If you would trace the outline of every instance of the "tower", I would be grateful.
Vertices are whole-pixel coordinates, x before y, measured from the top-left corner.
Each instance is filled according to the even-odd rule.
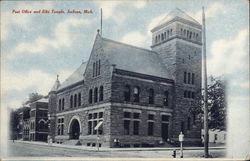
[[[55,140],[56,126],[56,115],[57,99],[57,94],[56,94],[58,87],[59,89],[60,83],[60,82],[58,78],[59,77],[57,74],[57,78],[52,88],[49,93],[49,97],[48,112],[48,118],[49,122],[48,133],[49,139],[50,137],[53,141]]]
[[[168,14],[156,27],[151,30],[152,34],[152,45],[151,47],[153,51],[157,52],[171,74],[175,82],[175,99],[173,116],[172,121],[172,133],[171,139],[177,141],[181,130],[184,134],[186,143],[200,143],[200,125],[198,125],[195,112],[190,112],[190,108],[191,108],[196,98],[201,92],[201,49],[202,45],[201,40],[201,34],[202,26],[195,20],[184,12],[177,8]]]

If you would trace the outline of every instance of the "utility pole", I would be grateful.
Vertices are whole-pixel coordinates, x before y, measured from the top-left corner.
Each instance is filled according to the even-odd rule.
[[[207,76],[206,59],[206,37],[205,30],[206,32],[205,23],[205,16],[204,7],[202,7],[202,44],[203,62],[203,73],[204,97],[204,157],[207,158],[209,157],[208,144],[208,111],[207,90]]]

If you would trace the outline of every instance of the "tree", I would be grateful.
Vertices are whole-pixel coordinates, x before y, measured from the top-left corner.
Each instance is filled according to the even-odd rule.
[[[208,123],[209,129],[214,129],[225,130],[226,128],[226,108],[225,89],[225,83],[224,81],[219,79],[220,78],[215,78],[212,76],[210,76],[209,79],[208,89],[207,93],[208,99]],[[204,111],[203,102],[203,95],[199,94],[196,97],[195,101],[192,103],[192,107],[190,108],[190,112],[195,114],[197,117],[198,121],[202,122],[203,124],[203,115]]]
[[[29,99],[23,104],[26,104],[34,102],[44,97],[43,95],[36,93],[30,93],[29,95]]]

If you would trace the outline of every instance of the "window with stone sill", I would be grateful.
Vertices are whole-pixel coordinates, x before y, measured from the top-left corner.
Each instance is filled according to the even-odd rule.
[[[70,99],[70,108],[73,108],[73,96],[71,94]]]
[[[103,86],[100,86],[99,93],[99,101],[103,101]]]
[[[169,95],[168,91],[165,91],[164,93],[164,97],[163,104],[164,106],[168,106],[169,102],[168,98],[169,100]]]
[[[74,98],[74,107],[77,107],[77,95],[75,93]]]
[[[89,92],[89,104],[93,103],[92,102],[92,99],[93,95],[92,97],[93,93],[92,89],[90,89]]]
[[[124,91],[124,100],[126,101],[130,101],[130,92],[131,94],[130,89],[130,85],[126,85]]]

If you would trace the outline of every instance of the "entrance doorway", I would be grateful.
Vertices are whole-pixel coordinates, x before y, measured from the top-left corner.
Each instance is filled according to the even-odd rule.
[[[80,127],[79,123],[77,119],[74,119],[71,124],[70,129],[71,129],[70,132],[70,139],[74,139],[78,140],[80,135]]]
[[[168,123],[162,123],[161,126],[161,135],[164,142],[165,140],[165,143],[168,139]]]

